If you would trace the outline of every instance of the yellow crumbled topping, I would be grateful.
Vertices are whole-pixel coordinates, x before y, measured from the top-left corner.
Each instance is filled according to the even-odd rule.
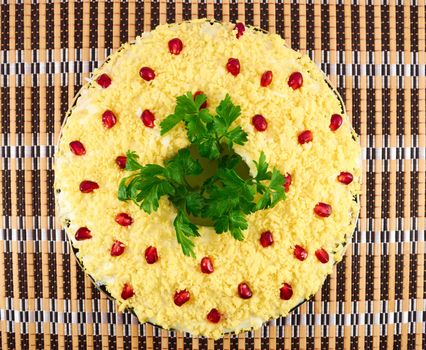
[[[64,125],[55,163],[57,196],[62,223],[70,221],[66,230],[87,272],[99,283],[104,284],[121,309],[132,308],[141,322],[149,320],[167,328],[173,328],[216,338],[228,331],[237,331],[260,326],[261,322],[286,314],[298,304],[318,291],[327,275],[332,272],[334,263],[342,259],[344,246],[352,234],[359,207],[354,200],[360,189],[360,147],[338,98],[328,85],[322,72],[308,57],[288,48],[280,37],[250,28],[237,40],[234,25],[197,20],[176,25],[163,25],[128,44],[112,55],[102,67],[95,71],[91,82],[84,86]],[[127,173],[116,166],[115,158],[129,150],[136,151],[142,164],[160,164],[189,144],[183,122],[164,136],[160,136],[159,123],[174,111],[176,96],[198,90],[205,92],[212,112],[227,93],[242,110],[242,116],[235,121],[248,133],[248,142],[243,146],[234,146],[236,150],[254,170],[253,163],[263,151],[270,166],[292,175],[292,182],[286,199],[271,209],[260,211],[248,216],[249,227],[242,242],[235,240],[228,234],[217,235],[211,227],[200,228],[201,237],[195,239],[196,259],[184,256],[176,240],[173,226],[176,210],[167,199],[161,198],[159,210],[149,215],[132,203],[121,202],[117,198],[118,183]],[[333,211],[330,217],[318,218],[312,210],[319,201],[331,204]],[[257,132],[250,121],[255,114],[262,114],[269,123],[266,132]],[[227,72],[225,66],[230,57],[239,59],[242,71],[236,78]],[[190,290],[191,299],[179,308],[172,299],[176,290]],[[182,40],[184,47],[180,55],[170,55],[167,42],[176,36]],[[102,125],[102,112],[112,110],[117,117],[117,124],[109,130]],[[287,85],[290,74],[297,71],[303,74],[303,86],[296,91]],[[154,128],[146,128],[139,117],[144,109],[152,110],[156,119]],[[205,256],[212,257],[215,270],[212,274],[200,273],[200,259]],[[240,282],[247,282],[253,293],[252,299],[244,300],[238,296],[237,287]],[[156,246],[159,257],[158,263],[146,264],[144,251],[149,246]],[[96,181],[100,187],[92,193],[81,193],[78,186],[82,180]],[[135,221],[128,227],[119,226],[113,219],[120,212],[128,213]],[[264,249],[259,242],[260,234],[267,229],[272,232],[275,244]],[[330,118],[335,112],[343,115],[343,125],[335,132],[329,131]],[[87,150],[84,156],[76,156],[70,151],[69,142],[80,140]],[[157,75],[150,83],[141,79],[138,72],[142,66],[151,67]],[[114,239],[123,242],[126,247],[122,256],[112,257],[110,252]],[[354,181],[349,185],[340,184],[335,178],[342,170],[354,174]],[[284,282],[290,284],[293,290],[293,297],[287,301],[280,300],[280,289]],[[307,129],[313,131],[313,141],[303,145],[298,144],[298,133]],[[92,239],[76,241],[74,236],[79,227],[89,227]],[[94,80],[104,72],[112,78],[112,84],[103,90]],[[266,88],[260,86],[260,77],[267,69],[273,72],[273,83]],[[223,317],[218,324],[210,323],[205,317],[212,308],[219,310]],[[308,253],[306,261],[299,261],[292,254],[296,244],[304,247]],[[315,251],[321,247],[329,252],[330,261],[324,265],[316,258]],[[130,283],[136,295],[126,300],[120,298],[124,283]]]

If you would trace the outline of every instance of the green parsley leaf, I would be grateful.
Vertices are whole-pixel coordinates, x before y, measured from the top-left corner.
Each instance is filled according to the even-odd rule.
[[[127,194],[126,182],[128,178],[124,178],[120,181],[119,185],[118,194],[118,199],[121,201],[126,201],[128,198],[129,200],[128,192]]]
[[[232,102],[228,93],[225,98],[220,103],[216,110],[217,115],[216,119],[218,123],[217,129],[223,134],[224,134],[232,123],[240,116],[241,110],[240,106],[235,106]]]
[[[137,184],[137,189],[138,193],[136,198],[137,202],[141,202],[140,206],[145,212],[150,213],[158,209],[160,197],[164,195],[173,195],[175,191],[174,187],[169,183],[165,176],[165,169],[159,165],[149,164],[143,167],[140,172],[140,180]]]
[[[176,113],[170,115],[160,122],[161,131],[160,133],[162,136],[172,129],[180,122],[183,120],[185,115],[183,114],[176,114]]]
[[[270,180],[272,175],[271,172],[268,172],[268,164],[266,161],[266,157],[263,151],[262,151],[260,156],[259,158],[259,162],[254,161],[255,164],[257,169],[257,174],[255,179],[258,181],[266,180]]]
[[[285,178],[275,167],[271,173],[268,169],[268,163],[266,162],[266,158],[263,152],[262,152],[259,158],[259,162],[254,162],[257,168],[257,174],[254,180],[255,180],[258,194],[262,194],[256,205],[256,210],[271,208],[275,206],[279,201],[285,198],[285,193],[284,188]],[[265,184],[261,182],[266,180],[270,180],[269,185],[265,185]]]
[[[127,151],[126,155],[127,157],[126,162],[126,166],[125,170],[130,171],[134,171],[138,170],[142,168],[142,165],[139,164],[137,160],[138,160],[139,156],[133,151]]]
[[[199,162],[191,157],[189,149],[188,148],[179,150],[178,154],[172,158],[165,162],[166,172],[167,177],[180,184],[185,184],[185,176],[192,175],[199,175],[203,170]]]
[[[231,149],[234,143],[242,145],[247,141],[247,133],[243,131],[240,125],[229,131],[231,124],[240,116],[241,112],[241,108],[233,104],[229,95],[227,94],[224,100],[222,100],[216,110],[217,115],[214,121],[214,129],[219,139],[224,139],[227,144],[229,149]]]
[[[203,215],[205,217],[211,218],[214,223],[216,232],[220,233],[229,230],[235,239],[243,239],[242,231],[248,226],[243,214],[250,214],[254,209],[254,203],[253,203],[255,191],[254,186],[248,182],[243,180],[233,169],[223,168],[219,168],[215,176],[214,181],[210,182],[210,186],[207,190],[207,198]]]
[[[244,235],[242,231],[248,228],[248,224],[243,212],[236,210],[232,212],[231,212],[229,217],[230,219],[230,231],[232,236],[236,239],[241,241],[244,239]]]
[[[196,115],[200,112],[200,108],[202,104],[206,101],[207,97],[203,94],[197,95],[194,102],[193,95],[189,92],[184,95],[177,97],[176,102],[175,113],[170,115],[160,123],[161,131],[161,135],[163,135],[169,131],[174,127],[181,121],[184,120],[190,116]]]
[[[195,237],[199,236],[199,233],[197,227],[191,223],[188,217],[184,211],[180,210],[179,211],[173,223],[176,233],[177,241],[181,246],[183,253],[187,256],[191,256],[195,258],[195,254],[193,250],[194,244],[190,238],[191,237]]]
[[[238,126],[226,133],[225,138],[229,149],[231,149],[232,148],[234,143],[240,145],[242,145],[247,142],[248,138],[248,136],[246,132],[240,127],[242,126]]]

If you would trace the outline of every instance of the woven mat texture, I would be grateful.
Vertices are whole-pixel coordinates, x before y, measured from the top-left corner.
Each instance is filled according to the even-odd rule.
[[[425,0],[407,2],[335,1],[310,2],[224,1],[109,1],[103,2],[1,1],[0,78],[1,151],[0,320],[0,349],[365,349],[425,349],[426,296],[425,283],[425,63]],[[59,130],[69,104],[90,73],[123,43],[161,23],[197,18],[207,17],[225,21],[243,21],[280,34],[292,48],[305,52],[329,75],[343,97],[357,133],[362,137],[364,179],[360,218],[351,244],[344,259],[314,298],[297,309],[288,317],[272,321],[259,330],[215,341],[180,332],[169,332],[148,324],[141,324],[129,313],[117,313],[115,304],[97,291],[77,264],[55,214],[52,164]]]

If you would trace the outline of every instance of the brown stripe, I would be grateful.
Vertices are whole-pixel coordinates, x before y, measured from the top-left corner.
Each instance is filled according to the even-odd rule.
[[[182,12],[183,20],[190,20],[192,17],[192,8],[191,1],[187,0],[184,0],[182,6]]]
[[[244,10],[245,16],[245,23],[250,25],[254,25],[254,7],[253,2],[246,2],[245,5],[245,12]]]
[[[207,17],[207,4],[206,0],[199,0],[198,5],[198,18],[203,18]]]
[[[167,1],[166,6],[166,19],[167,23],[174,23],[176,18],[176,5],[174,1]],[[188,7],[188,4],[187,5]]]
[[[291,3],[291,47],[295,50],[299,50],[300,48],[300,34],[299,11],[299,6],[295,3]]]
[[[129,5],[127,1],[123,1],[125,2],[120,2],[120,44],[124,44],[125,43],[129,40],[128,25],[129,9]]]
[[[278,2],[276,2],[275,5],[275,32],[284,38],[284,20],[285,22],[284,15],[284,3]]]
[[[151,3],[151,30],[156,29],[154,28],[160,24],[159,17],[160,19],[160,5],[158,0],[152,0]]]
[[[234,1],[231,0],[229,3],[229,21],[232,23],[234,23],[238,22],[238,2]]]
[[[223,19],[222,9],[222,5],[221,2],[215,1],[214,4],[214,16],[215,20],[220,21],[224,20]]]

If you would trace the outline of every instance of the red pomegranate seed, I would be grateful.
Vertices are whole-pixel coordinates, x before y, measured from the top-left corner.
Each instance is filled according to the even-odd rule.
[[[145,250],[145,258],[148,264],[152,264],[158,261],[158,256],[156,247],[150,246]]]
[[[186,290],[177,291],[175,292],[174,297],[174,302],[177,306],[181,306],[188,301],[189,301],[190,297],[190,292],[185,289]]]
[[[237,30],[236,37],[238,39],[244,34],[245,28],[244,24],[242,23],[238,23],[236,24],[234,29],[236,29]]]
[[[145,126],[150,128],[154,128],[155,124],[154,125],[155,118],[154,114],[149,110],[144,110],[141,116],[141,119]]]
[[[154,79],[156,75],[155,74],[154,70],[148,67],[142,67],[140,70],[139,75],[140,73],[141,78],[145,80],[146,81],[150,81]]]
[[[262,233],[260,239],[260,243],[262,246],[263,247],[267,247],[273,244],[273,237],[272,233],[269,230]]]
[[[96,80],[99,85],[103,88],[105,88],[109,87],[111,83],[111,79],[108,75],[104,73],[105,74],[100,75]]]
[[[312,141],[313,139],[313,135],[311,131],[310,130],[306,130],[302,132],[298,135],[298,140],[299,144],[304,144]]]
[[[240,72],[240,63],[238,59],[234,58],[229,58],[229,59],[226,66],[228,72],[232,74],[233,76],[237,76]]]
[[[79,141],[71,141],[69,145],[71,151],[76,155],[80,156],[85,154],[86,152],[84,145]]]
[[[295,72],[291,74],[288,81],[288,85],[294,90],[298,89],[299,88],[303,85],[303,77],[301,73],[299,72]]]
[[[338,114],[334,114],[331,116],[330,123],[329,127],[331,131],[335,131],[338,129],[339,129],[343,122],[342,116]]]
[[[288,300],[292,297],[293,293],[291,285],[287,283],[284,283],[282,287],[280,289],[280,298],[283,300]]]
[[[75,238],[77,241],[84,240],[92,238],[91,233],[91,231],[86,227],[80,227],[77,231],[75,235]]]
[[[296,245],[294,249],[294,255],[298,260],[302,261],[306,259],[308,254],[306,250],[302,247],[298,245]]]
[[[261,83],[260,83],[262,87],[266,87],[270,85],[272,81],[273,77],[273,75],[272,71],[266,71],[262,74],[261,79]]]
[[[287,173],[285,176],[285,185],[284,183],[285,192],[288,192],[291,184],[292,183],[292,179],[291,174]]]
[[[105,128],[109,129],[113,127],[116,124],[117,120],[115,114],[110,110],[108,110],[104,112],[102,116],[102,121]]]
[[[268,126],[268,124],[266,120],[262,115],[258,114],[252,118],[252,123],[257,131],[258,131],[262,132],[266,130]]]
[[[212,323],[218,323],[220,321],[221,317],[221,315],[217,309],[214,308],[210,310],[210,311],[207,315],[207,320]]]
[[[329,255],[327,251],[322,248],[319,248],[321,249],[316,250],[315,254],[317,258],[320,262],[324,264],[328,262],[329,260]]]
[[[183,44],[181,40],[178,38],[172,38],[168,43],[169,52],[174,55],[179,55],[183,48]]]
[[[125,156],[118,156],[115,161],[119,168],[121,169],[125,169],[126,165],[127,157]]]
[[[126,300],[134,296],[135,294],[133,288],[129,283],[125,283],[122,290],[121,297],[122,299]]]
[[[119,256],[124,253],[125,247],[124,243],[120,242],[121,241],[116,240],[113,244],[111,248],[111,253],[110,251],[111,256]]]
[[[201,271],[206,274],[210,274],[210,273],[214,272],[214,269],[212,261],[210,257],[203,257],[201,260],[200,265]]]
[[[253,294],[250,288],[247,283],[243,282],[238,285],[238,292],[239,296],[243,299],[247,299],[251,298]]]
[[[120,213],[116,215],[115,220],[119,225],[124,226],[128,226],[132,224],[133,222],[133,220],[131,216],[130,216],[126,213]]]
[[[196,91],[193,96],[194,102],[196,97],[196,96],[204,94],[204,92],[202,91]],[[200,106],[200,110],[201,109],[207,108],[208,104],[207,105],[207,100]]]
[[[328,204],[320,202],[318,203],[317,203],[314,209],[315,214],[321,217],[327,217],[331,215],[332,211],[332,207]]]
[[[99,185],[95,182],[87,180],[80,182],[80,191],[83,193],[90,193],[94,191],[94,190],[99,188]]]
[[[337,180],[342,183],[347,185],[351,183],[353,180],[353,175],[351,173],[347,172],[342,172],[337,176]]]

